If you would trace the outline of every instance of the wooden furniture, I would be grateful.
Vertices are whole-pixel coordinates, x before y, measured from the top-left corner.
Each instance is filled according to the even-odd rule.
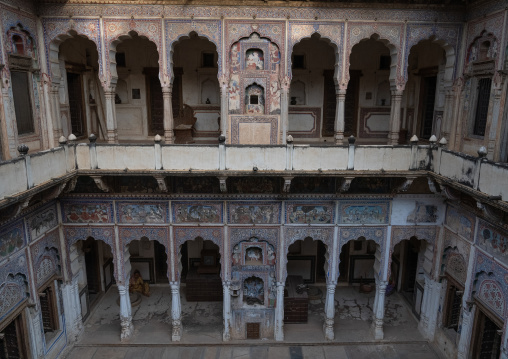
[[[291,275],[287,277],[285,295],[284,302],[284,323],[307,323],[308,319],[308,295],[306,291],[299,293],[297,291],[297,286],[303,284],[303,278],[300,276],[291,276]],[[287,296],[286,294],[287,289]]]
[[[223,293],[222,282],[219,274],[198,274],[195,268],[191,268],[187,274],[186,283],[186,301],[223,301]]]

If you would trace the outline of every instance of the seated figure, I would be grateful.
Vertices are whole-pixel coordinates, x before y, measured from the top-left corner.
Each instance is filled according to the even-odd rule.
[[[144,282],[144,281],[140,274],[139,270],[135,270],[132,277],[130,278],[129,287],[129,292],[132,293],[136,293],[134,292],[140,293],[148,297],[150,296],[149,284]]]

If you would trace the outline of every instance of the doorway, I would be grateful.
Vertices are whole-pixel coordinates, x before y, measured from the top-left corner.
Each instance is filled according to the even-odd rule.
[[[82,137],[86,135],[85,114],[84,116],[83,105],[82,78],[81,74],[77,73],[67,72],[67,76],[68,92],[71,127],[71,133],[78,137]]]
[[[436,92],[437,76],[434,75],[430,76],[425,76],[421,78],[420,103],[419,107],[420,107],[420,137],[426,139],[430,138],[432,136],[433,128],[434,112]]]
[[[164,134],[164,109],[162,89],[159,78],[159,68],[145,68],[144,71],[146,79],[148,109],[149,135]]]

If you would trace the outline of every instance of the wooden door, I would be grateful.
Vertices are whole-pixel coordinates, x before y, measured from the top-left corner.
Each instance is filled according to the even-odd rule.
[[[335,82],[333,77],[334,73],[334,70],[323,70],[324,82],[323,107],[323,121],[322,136],[334,136],[334,132],[336,109],[336,99]]]
[[[82,86],[82,78],[81,74],[69,72],[67,72],[67,79],[68,91],[69,105],[71,126],[71,130],[74,135],[79,138],[80,137],[86,136],[86,122],[84,108]]]
[[[164,109],[162,89],[159,78],[159,68],[145,68],[144,71],[146,77],[147,97],[148,118],[149,128],[149,134],[154,135],[158,134],[163,136],[164,132]]]
[[[0,358],[4,359],[21,359],[28,358],[27,353],[26,346],[24,340],[25,337],[24,332],[24,328],[23,324],[22,315],[20,314],[9,324],[4,328],[2,332],[3,336],[0,340]]]
[[[361,71],[357,70],[349,70],[350,78],[347,89],[346,94],[345,100],[344,121],[344,136],[348,137],[352,135],[357,137],[357,117],[358,113],[359,93],[359,84],[361,75]]]

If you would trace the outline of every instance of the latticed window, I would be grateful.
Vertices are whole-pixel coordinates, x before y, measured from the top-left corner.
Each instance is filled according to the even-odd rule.
[[[24,340],[26,338],[22,315],[20,314],[11,322],[4,328],[0,332],[0,359],[21,359],[28,358],[26,344]]]
[[[444,326],[451,329],[458,330],[459,321],[460,319],[461,307],[463,295],[463,289],[454,283],[450,283],[450,279],[449,281],[446,300],[446,308],[444,320]]]
[[[52,284],[45,289],[39,293],[41,308],[42,319],[44,334],[49,333],[58,330],[58,320],[56,302],[56,298]]]
[[[21,71],[11,71],[11,76],[13,96],[17,127],[19,135],[26,134],[34,132],[34,124],[32,111],[29,72]]]
[[[478,82],[478,94],[476,108],[475,119],[473,133],[474,135],[483,136],[485,135],[486,124],[490,98],[491,85],[492,79],[490,78],[481,78]]]

